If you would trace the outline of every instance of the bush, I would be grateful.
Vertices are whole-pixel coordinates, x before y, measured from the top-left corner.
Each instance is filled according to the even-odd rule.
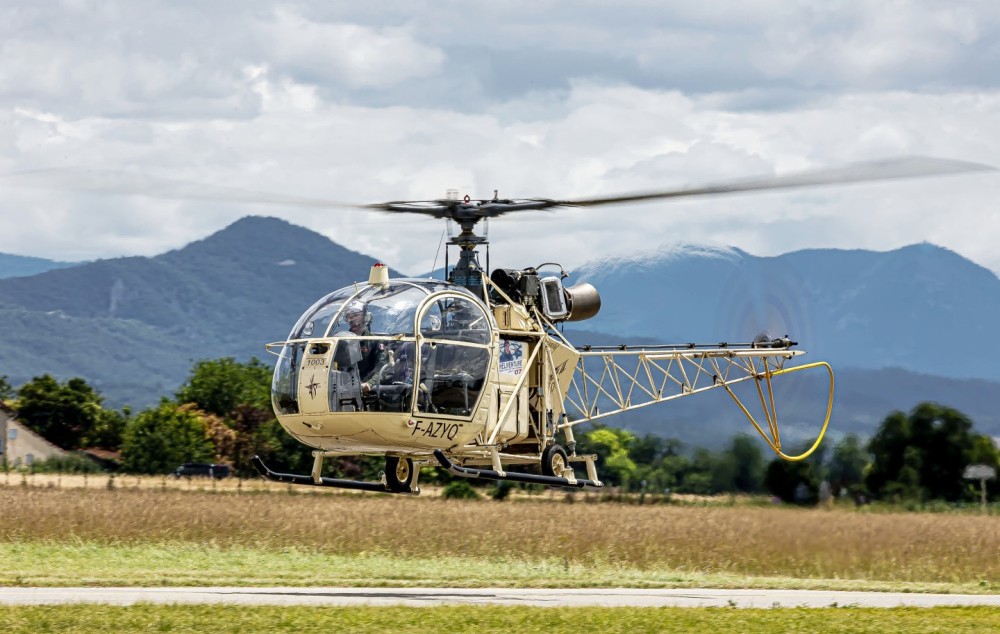
[[[105,472],[94,460],[84,456],[75,454],[71,454],[64,456],[54,456],[45,460],[35,461],[30,469],[35,473],[93,474]]]
[[[456,479],[449,483],[444,489],[442,496],[446,499],[479,499],[480,495],[466,479]]]
[[[498,501],[502,501],[508,498],[513,486],[510,482],[504,481],[498,481],[491,491],[491,499]]]
[[[124,433],[122,452],[122,467],[128,473],[169,474],[179,465],[186,462],[215,462],[215,449],[208,436],[205,421],[207,415],[188,405],[180,406],[165,400],[157,407],[143,412],[129,422]]]

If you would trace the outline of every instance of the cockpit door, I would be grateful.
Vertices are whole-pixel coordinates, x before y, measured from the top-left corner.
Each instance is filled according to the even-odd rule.
[[[314,344],[308,348],[302,360],[301,370],[298,374],[298,396],[299,412],[303,414],[317,414],[329,412],[328,385],[328,374],[330,350],[328,345]]]

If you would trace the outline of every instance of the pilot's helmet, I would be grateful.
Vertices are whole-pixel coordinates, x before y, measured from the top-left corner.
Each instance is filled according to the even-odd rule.
[[[344,317],[350,328],[353,330],[364,326],[366,322],[366,311],[364,302],[359,300],[355,300],[348,304],[344,312]]]
[[[345,310],[345,315],[363,314],[365,310],[365,304],[360,300],[354,300],[348,304]]]

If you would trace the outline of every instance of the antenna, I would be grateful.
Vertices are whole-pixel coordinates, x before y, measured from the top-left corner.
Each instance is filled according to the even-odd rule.
[[[446,229],[442,229],[442,233],[432,266],[431,273],[432,277],[436,267],[436,263],[442,247],[444,240]],[[447,270],[445,270],[443,279],[447,279]]]

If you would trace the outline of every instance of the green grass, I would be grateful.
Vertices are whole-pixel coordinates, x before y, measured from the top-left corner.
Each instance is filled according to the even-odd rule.
[[[961,583],[884,581],[868,579],[801,579],[785,576],[752,576],[718,572],[708,573],[659,567],[645,569],[610,563],[581,564],[559,559],[448,557],[406,557],[383,553],[369,553],[336,555],[305,547],[267,548],[187,542],[116,544],[73,539],[62,541],[0,541],[0,586],[201,586],[208,585],[263,586],[286,585],[292,586],[513,587],[641,587],[782,588],[953,593],[994,593],[1000,591],[1000,583],[982,582]]]
[[[670,631],[837,632],[979,632],[1000,630],[1000,610],[989,608],[802,609],[658,608],[544,608],[467,606],[413,608],[389,607],[322,608],[318,607],[160,606],[146,604],[129,607],[98,606],[92,605],[11,607],[0,606],[0,625],[6,634],[57,632],[63,634],[121,632],[294,632],[298,634],[317,632],[475,632],[479,634],[522,632],[626,633]]]

